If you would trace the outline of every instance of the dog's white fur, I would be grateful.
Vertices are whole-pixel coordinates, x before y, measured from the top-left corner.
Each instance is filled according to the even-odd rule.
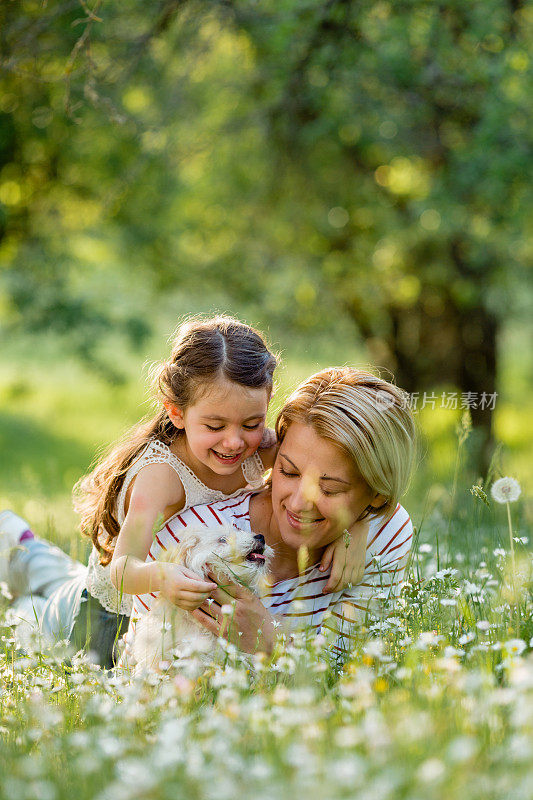
[[[180,532],[180,543],[175,549],[164,554],[164,561],[181,564],[206,579],[208,570],[216,575],[220,583],[237,578],[251,590],[256,593],[261,582],[266,576],[273,551],[269,546],[265,546],[263,553],[266,560],[262,563],[246,560],[251,551],[261,547],[253,532],[249,532],[226,525],[213,527],[192,526]],[[150,610],[136,622],[134,633],[129,632],[128,637],[136,672],[146,670],[158,670],[161,662],[172,661],[173,656],[181,652],[200,652],[207,658],[213,653],[217,638],[194,619],[191,614],[159,596]]]

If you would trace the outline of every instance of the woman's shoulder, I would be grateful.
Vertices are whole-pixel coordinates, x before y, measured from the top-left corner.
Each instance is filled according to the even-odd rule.
[[[413,533],[413,526],[409,514],[399,502],[393,512],[386,517],[380,516],[372,518],[369,523],[369,532],[368,537],[367,550],[372,555],[378,555],[383,556],[407,545],[410,547]]]
[[[248,489],[241,492],[237,495],[223,499],[219,499],[190,506],[175,514],[167,521],[166,525],[171,527],[176,532],[185,527],[201,525],[208,527],[219,525],[232,525],[236,527],[249,527],[250,511],[250,500],[255,494]]]
[[[404,507],[399,502],[392,512],[385,516],[381,515],[376,516],[369,519],[369,524],[370,530],[376,532],[402,525],[403,525],[408,521],[410,521],[410,516]]]

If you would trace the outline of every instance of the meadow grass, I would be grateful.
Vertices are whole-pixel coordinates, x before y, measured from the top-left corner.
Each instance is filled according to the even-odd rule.
[[[0,797],[34,800],[162,798],[291,798],[304,793],[311,798],[438,798],[461,797],[529,800],[533,786],[530,765],[533,752],[533,682],[531,560],[526,541],[516,541],[517,572],[511,576],[508,549],[483,545],[476,554],[456,551],[447,559],[431,543],[415,544],[408,579],[394,609],[384,603],[355,630],[351,649],[343,663],[332,657],[328,638],[299,634],[279,643],[273,657],[243,658],[233,646],[221,642],[213,665],[205,669],[192,654],[162,676],[130,677],[127,673],[101,671],[84,657],[61,650],[25,654],[17,651],[9,618],[1,611],[1,666]],[[493,520],[505,539],[504,513]],[[477,525],[474,505],[468,527]],[[435,533],[439,532],[439,519],[430,521]]]
[[[85,657],[59,649],[25,654],[17,650],[8,611],[9,599],[4,596],[0,610],[0,799],[41,800],[107,800],[199,798],[327,798],[438,800],[446,798],[531,800],[533,785],[530,766],[533,753],[533,605],[527,505],[523,498],[511,508],[517,570],[512,574],[506,509],[473,495],[463,468],[466,443],[458,450],[457,416],[445,419],[439,414],[420,419],[428,456],[420,466],[406,507],[411,510],[417,529],[407,581],[394,609],[386,601],[355,630],[351,649],[342,663],[332,657],[331,640],[299,634],[279,643],[273,657],[244,658],[230,645],[220,644],[217,661],[202,671],[193,655],[161,677],[132,678],[126,674],[101,671]],[[70,486],[91,463],[96,450],[149,410],[140,377],[112,387],[68,357],[58,361],[53,345],[36,364],[21,344],[19,361],[1,362],[0,436],[6,457],[0,471],[1,501],[29,518],[33,526],[82,558],[85,546],[74,533],[75,519],[70,508]],[[287,353],[272,414],[292,385],[325,361]],[[526,425],[527,404],[520,407],[503,398],[496,424],[512,431]],[[524,482],[524,435],[504,466]],[[139,359],[131,356],[132,375],[138,375]]]

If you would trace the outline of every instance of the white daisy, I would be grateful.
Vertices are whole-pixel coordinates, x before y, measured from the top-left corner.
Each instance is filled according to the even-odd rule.
[[[491,488],[491,494],[494,500],[499,503],[502,504],[509,502],[515,502],[519,497],[521,493],[521,488],[519,482],[515,479],[511,477],[504,477],[494,482]]]
[[[519,655],[525,650],[526,646],[526,642],[521,639],[510,639],[504,643],[504,647],[508,654],[515,655]]]

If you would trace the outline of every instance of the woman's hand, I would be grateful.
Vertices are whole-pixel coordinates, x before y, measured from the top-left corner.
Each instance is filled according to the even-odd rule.
[[[361,582],[365,569],[366,553],[369,524],[367,520],[363,520],[356,523],[325,549],[320,566],[320,571],[325,571],[331,566],[330,576],[322,593],[339,592]]]
[[[259,599],[250,590],[228,579],[223,585],[219,583],[218,587],[211,594],[212,602],[204,602],[197,610],[192,612],[195,619],[207,629],[217,636],[222,636],[245,652],[249,653],[262,652],[271,653],[275,642],[275,627],[273,618]],[[230,613],[225,613],[228,607],[232,608]],[[222,607],[226,607],[223,614]]]
[[[216,583],[204,580],[197,574],[181,565],[163,562],[156,562],[159,582],[159,591],[164,598],[175,605],[187,611],[192,611],[202,605],[213,590],[217,588]]]

